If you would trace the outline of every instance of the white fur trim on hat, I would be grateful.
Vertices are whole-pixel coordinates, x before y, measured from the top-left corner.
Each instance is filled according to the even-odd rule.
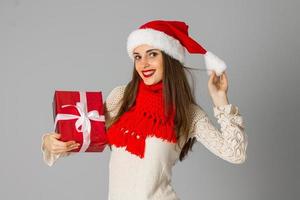
[[[185,47],[181,45],[181,43],[176,39],[168,35],[163,32],[148,28],[144,28],[146,29],[137,29],[130,33],[127,40],[127,50],[129,57],[133,60],[134,60],[133,53],[133,49],[142,44],[147,44],[154,47],[164,51],[166,53],[172,57],[178,60],[182,63],[184,63],[185,57]]]
[[[209,51],[207,51],[204,55],[206,68],[209,70],[207,72],[209,76],[212,72],[211,70],[213,70],[215,71],[217,76],[220,76],[226,69],[227,68],[226,63],[211,52]]]

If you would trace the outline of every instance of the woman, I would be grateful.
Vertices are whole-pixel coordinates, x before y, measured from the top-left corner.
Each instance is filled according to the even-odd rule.
[[[127,50],[130,57],[134,62],[134,67],[132,79],[127,85],[122,85],[113,89],[105,101],[105,111],[108,142],[111,152],[109,167],[109,200],[175,200],[179,199],[171,184],[172,176],[172,168],[178,160],[183,161],[196,141],[200,142],[215,155],[231,163],[239,164],[245,162],[248,140],[244,128],[243,120],[236,105],[229,104],[227,96],[228,86],[228,81],[223,62],[211,53],[207,51],[188,36],[187,26],[184,22],[156,20],[143,25],[137,30],[132,32],[128,38],[127,45]],[[214,105],[214,115],[221,127],[220,131],[213,125],[205,111],[197,104],[191,90],[185,73],[184,58],[184,46],[189,52],[205,54],[207,62],[224,66],[209,73],[208,89]],[[79,146],[73,141],[63,142],[58,140],[61,134],[53,133],[46,133],[43,137],[42,149],[45,161],[50,167],[60,157],[71,155],[71,150]]]

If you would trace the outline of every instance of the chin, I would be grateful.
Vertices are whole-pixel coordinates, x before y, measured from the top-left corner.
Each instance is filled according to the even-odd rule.
[[[147,85],[152,85],[153,83],[154,82],[145,81],[143,82]]]
[[[146,85],[152,85],[157,83],[161,81],[159,80],[163,80],[161,78],[153,77],[152,77],[149,79],[145,78],[141,76],[141,78],[144,82]]]
[[[149,81],[144,83],[147,85],[153,85],[159,83],[161,81]]]

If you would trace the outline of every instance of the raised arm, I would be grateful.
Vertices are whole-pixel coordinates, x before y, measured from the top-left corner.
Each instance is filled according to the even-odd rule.
[[[218,123],[221,126],[220,130],[215,127],[210,119],[203,109],[198,106],[195,106],[193,119],[194,128],[191,134],[191,137],[195,137],[197,141],[201,142],[206,148],[219,157],[231,163],[238,164],[244,163],[247,157],[246,155],[246,151],[248,143],[248,137],[245,131],[245,127],[244,125],[242,116],[240,115],[238,107],[231,104],[226,105],[218,106],[213,107],[214,115],[217,119]]]

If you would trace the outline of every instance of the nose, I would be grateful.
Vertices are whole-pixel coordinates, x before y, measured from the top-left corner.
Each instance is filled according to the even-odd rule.
[[[146,56],[145,56],[141,59],[142,63],[141,61],[142,66],[144,66],[144,68],[148,66],[149,66],[148,60]]]

